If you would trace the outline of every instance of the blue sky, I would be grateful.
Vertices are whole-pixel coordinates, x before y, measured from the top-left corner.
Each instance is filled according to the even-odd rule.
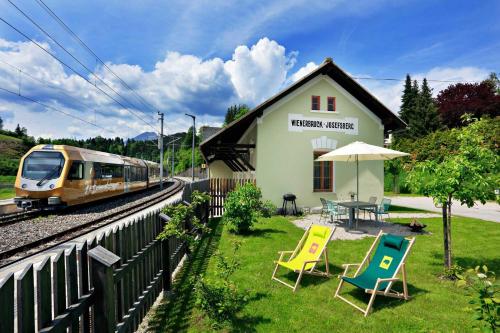
[[[121,77],[156,108],[166,112],[170,131],[185,130],[190,123],[183,115],[185,111],[197,114],[201,124],[216,125],[220,123],[228,105],[242,102],[252,106],[280,90],[329,56],[339,65],[354,76],[381,78],[403,78],[407,72],[418,78],[473,81],[481,80],[491,71],[498,72],[500,67],[500,2],[496,1],[340,1],[191,1],[51,1],[45,3],[56,13]],[[17,97],[0,92],[0,114],[9,128],[20,122],[34,135],[84,137],[97,134],[131,136],[153,128],[130,113],[135,111],[154,126],[153,109],[144,106],[108,72],[76,43],[33,1],[11,0],[46,30],[89,68],[127,99],[122,102],[131,112],[112,102],[20,36],[0,21],[0,59],[42,80],[58,86],[59,90],[50,89],[28,78],[21,79],[22,91],[28,96],[69,113],[104,126],[108,132],[33,104],[23,102]],[[0,3],[0,16],[33,38],[91,80],[95,79],[32,25],[6,0]],[[399,105],[401,82],[360,80],[365,86],[396,113]],[[19,74],[0,61],[0,87],[16,90],[19,86]],[[432,85],[436,93],[447,85],[436,83]]]

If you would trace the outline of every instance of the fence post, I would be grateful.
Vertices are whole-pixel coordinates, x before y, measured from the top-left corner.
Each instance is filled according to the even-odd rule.
[[[170,290],[171,288],[170,256],[169,243],[169,238],[165,238],[161,241],[162,261],[162,272],[163,288],[164,294]],[[165,214],[161,213],[159,217],[162,221],[162,228],[170,221],[170,217]]]
[[[92,284],[94,288],[95,300],[94,310],[95,316],[95,332],[105,332],[110,333],[115,331],[116,327],[116,304],[115,289],[113,273],[113,265],[117,263],[120,259],[120,257],[100,246],[98,246],[87,252],[91,259],[92,280]]]

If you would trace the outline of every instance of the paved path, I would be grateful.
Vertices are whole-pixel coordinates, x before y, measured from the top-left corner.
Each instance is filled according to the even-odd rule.
[[[454,215],[475,218],[500,223],[500,205],[492,202],[488,202],[484,205],[478,202],[473,207],[469,208],[465,205],[461,206],[459,201],[453,200],[452,209],[452,216]],[[439,213],[443,212],[440,208],[435,207],[432,198],[422,197],[392,196],[391,195],[392,204],[395,205],[426,210]]]
[[[325,225],[331,227],[335,226],[336,229],[331,239],[350,240],[354,240],[372,236],[375,237],[379,232],[381,230],[386,233],[396,234],[402,236],[413,236],[423,233],[413,233],[407,226],[395,223],[385,222],[381,221],[377,222],[373,221],[360,219],[358,223],[358,230],[349,229],[347,228],[348,220],[337,220],[333,221],[328,218],[320,218],[320,214],[308,214],[299,219],[293,219],[292,222],[296,226],[305,230],[312,224],[321,225]],[[397,214],[401,217],[414,217],[415,214]],[[429,217],[429,215],[435,215],[426,213],[424,217]]]

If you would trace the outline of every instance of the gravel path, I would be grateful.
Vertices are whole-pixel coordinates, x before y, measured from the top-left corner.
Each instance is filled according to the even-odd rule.
[[[2,252],[44,238],[48,236],[71,228],[118,212],[125,211],[135,204],[148,201],[159,196],[168,191],[169,187],[168,185],[161,193],[158,188],[139,193],[117,198],[113,200],[82,207],[81,209],[73,210],[66,213],[61,213],[32,219],[5,226],[0,226],[0,252]]]
[[[306,230],[311,224],[315,224],[331,226],[336,226],[336,229],[332,238],[332,239],[347,240],[352,240],[363,239],[361,238],[376,236],[380,230],[387,233],[404,236],[409,236],[421,234],[412,232],[407,226],[388,222],[381,222],[375,223],[375,221],[365,220],[359,220],[358,229],[365,231],[363,232],[352,230],[348,230],[347,227],[348,222],[345,220],[340,221],[335,221],[335,223],[331,223],[329,219],[319,219],[321,214],[309,214],[300,219],[291,220],[296,226]],[[406,217],[410,218],[414,217],[418,218],[435,217],[437,214],[417,213],[397,213],[398,216],[394,213],[390,217]]]

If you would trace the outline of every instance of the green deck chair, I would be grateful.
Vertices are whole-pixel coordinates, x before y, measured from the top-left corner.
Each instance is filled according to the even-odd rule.
[[[405,265],[405,261],[410,250],[416,238],[407,239],[403,237],[389,234],[385,234],[380,231],[361,264],[344,264],[345,269],[343,275],[339,276],[340,282],[334,296],[346,302],[362,312],[367,316],[370,311],[376,295],[381,295],[409,300]],[[369,302],[366,309],[361,308],[343,297],[339,294],[344,282],[346,282],[364,290],[371,295]],[[402,294],[391,289],[394,282],[400,280],[397,276],[400,272],[402,276],[403,292]],[[358,268],[352,277],[347,277],[347,272],[350,266],[357,266]],[[371,255],[377,242],[378,244],[373,257]],[[361,273],[361,270],[367,265],[365,270]]]
[[[272,280],[275,280],[291,288],[295,292],[302,278],[303,274],[306,274],[329,277],[329,273],[327,249],[327,245],[335,230],[335,227],[331,228],[326,226],[315,225],[311,225],[306,231],[294,251],[279,251],[280,256],[278,261],[275,261],[276,265],[272,276]],[[297,279],[295,285],[289,284],[275,277],[276,274],[280,266],[281,266],[300,274]],[[324,256],[326,268],[325,272],[316,269],[317,264],[322,261],[320,256]],[[283,260],[284,254],[292,253],[287,261]]]

